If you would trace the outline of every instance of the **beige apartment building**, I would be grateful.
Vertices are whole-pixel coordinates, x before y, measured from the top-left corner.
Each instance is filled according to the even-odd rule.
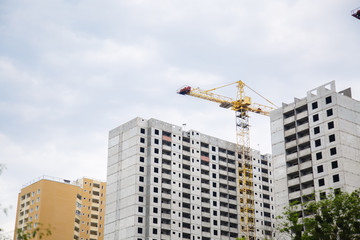
[[[57,178],[44,176],[25,185],[21,190],[18,197],[17,213],[15,227],[14,240],[17,240],[17,234],[16,229],[28,230],[30,231],[34,228],[39,226],[45,229],[51,229],[51,236],[45,238],[49,240],[62,240],[66,239],[85,240],[102,240],[103,236],[105,205],[105,201],[106,183],[101,181],[88,178],[83,178],[73,181]]]

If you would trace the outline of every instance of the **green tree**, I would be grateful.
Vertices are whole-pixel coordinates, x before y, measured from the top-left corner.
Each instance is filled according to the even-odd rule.
[[[286,207],[284,213],[283,211],[283,215],[282,215],[277,218],[283,220],[279,226],[280,232],[284,232],[289,234],[293,240],[301,240],[302,238],[302,234],[303,224],[300,220],[300,215],[297,210],[298,203],[297,201],[290,203],[289,207]]]
[[[32,228],[32,226],[35,224],[31,222],[28,222],[25,228],[27,230],[17,229],[17,238],[18,240],[22,240],[39,239],[44,239],[45,236],[51,236],[51,227],[45,228],[44,229],[43,224],[39,223],[37,223],[36,227]]]
[[[358,189],[350,194],[345,192],[339,192],[336,194],[331,194],[325,199],[315,202],[315,200],[304,205],[305,210],[309,215],[300,219],[295,204],[285,208],[284,214],[278,218],[283,220],[279,227],[280,231],[287,233],[295,240],[351,240],[360,239],[360,193]]]

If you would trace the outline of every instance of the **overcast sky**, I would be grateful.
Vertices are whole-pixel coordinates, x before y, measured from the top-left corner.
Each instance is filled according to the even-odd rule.
[[[235,0],[224,1],[206,0],[182,1],[178,0],[130,1],[106,0],[70,0],[33,1],[0,0],[0,162],[7,167],[0,177],[0,204],[13,207],[6,216],[0,213],[0,224],[11,236],[15,223],[17,195],[23,185],[43,174],[72,180],[85,176],[106,180],[107,144],[108,131],[138,116],[148,119],[155,118],[178,125],[186,124],[186,130],[192,129],[231,141],[235,141],[235,119],[232,111],[219,108],[217,104],[190,97],[177,95],[176,90],[185,84],[208,89],[241,80],[281,107],[282,102],[292,103],[294,97],[305,97],[307,91],[336,79],[337,91],[352,86],[354,98],[360,99],[360,21],[350,15],[351,10],[360,6],[360,2],[353,0],[320,0],[314,1],[278,0],[274,1],[262,0],[255,1]],[[264,153],[271,151],[269,119],[262,116],[252,116],[252,146]],[[233,85],[221,93],[235,98],[236,89]]]

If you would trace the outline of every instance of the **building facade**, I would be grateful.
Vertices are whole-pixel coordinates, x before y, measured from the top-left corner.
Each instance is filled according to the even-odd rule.
[[[235,144],[191,130],[183,131],[181,127],[153,119],[147,120],[140,118],[136,118],[110,131],[109,136],[106,207],[105,224],[105,240],[132,239],[157,239],[202,239],[206,240],[215,239],[234,239],[242,234],[239,224],[239,190],[237,184],[237,168],[235,152],[236,148]],[[254,189],[254,197],[256,232],[256,239],[271,237],[274,219],[272,168],[270,155],[262,155],[257,151],[253,151]]]
[[[276,210],[277,216],[282,213],[284,207],[293,202],[304,203],[325,197],[331,191],[341,190],[351,192],[360,187],[360,103],[351,98],[351,90],[347,89],[340,92],[336,92],[334,80],[329,83],[307,92],[307,97],[300,99],[295,98],[295,102],[288,104],[283,104],[282,108],[277,109],[270,114],[271,123],[273,160],[274,166]],[[300,214],[305,217],[306,215],[299,203],[298,208]]]
[[[31,232],[34,228],[38,227],[51,230],[51,236],[45,238],[51,240],[75,239],[88,240],[102,240],[103,236],[106,183],[94,179],[84,178],[72,182],[68,180],[44,176],[23,187],[19,193],[15,229],[14,240],[18,239],[16,230],[20,229],[24,232],[28,231]]]

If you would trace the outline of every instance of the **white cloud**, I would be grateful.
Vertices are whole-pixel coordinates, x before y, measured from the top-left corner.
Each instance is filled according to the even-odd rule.
[[[177,95],[176,90],[185,84],[207,89],[242,80],[277,104],[293,101],[293,97],[304,97],[308,90],[335,79],[339,90],[352,86],[355,98],[360,98],[358,78],[359,63],[356,58],[360,48],[359,21],[349,15],[350,10],[358,6],[356,1],[322,0],[314,2],[281,0],[277,1],[193,1],[189,2],[160,0],[152,1],[96,1],[92,0],[68,1],[62,0],[21,2],[5,0],[1,2],[0,31],[0,158],[8,167],[0,180],[6,182],[6,203],[16,204],[16,195],[22,184],[43,174],[73,179],[85,175],[101,178],[105,175],[107,136],[107,131],[135,117],[155,118],[179,125],[186,123],[188,129],[194,129],[229,140],[235,139],[234,112],[219,108],[216,104],[193,98]],[[262,151],[268,152],[270,139],[267,118],[254,116],[251,120],[253,124],[251,140],[254,147],[258,144]],[[15,212],[0,223],[0,227],[13,228]],[[236,87],[228,87],[220,93],[232,97],[236,91]]]

